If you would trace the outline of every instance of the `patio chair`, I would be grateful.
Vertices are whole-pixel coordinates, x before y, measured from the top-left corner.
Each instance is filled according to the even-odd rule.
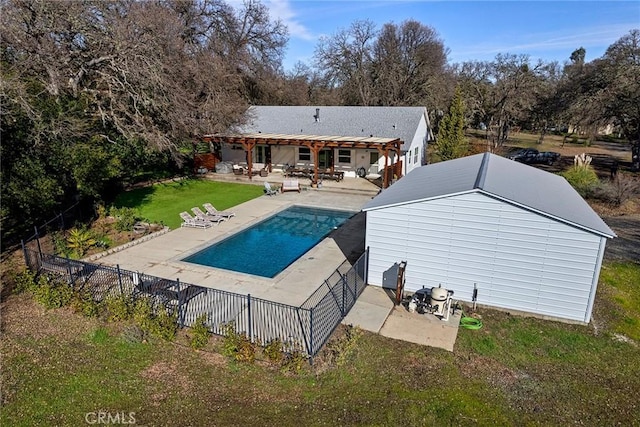
[[[229,211],[220,211],[215,208],[211,203],[204,203],[203,206],[207,212],[208,214],[221,216],[225,218],[230,218],[236,215],[234,214],[236,213]]]
[[[273,189],[269,183],[270,182],[265,181],[264,184],[265,190],[265,194],[270,196],[273,195],[277,195],[278,192],[277,189]]]
[[[282,192],[291,191],[295,191],[300,192],[301,190],[298,179],[287,179],[283,181]]]
[[[213,215],[207,214],[204,212],[198,207],[193,207],[191,210],[198,219],[205,221],[209,221],[209,222],[218,224],[223,221],[225,220],[225,218],[219,215]]]
[[[206,221],[198,218],[194,218],[185,211],[180,213],[180,217],[182,218],[183,222],[180,227],[206,228],[212,227],[212,223],[210,221]]]

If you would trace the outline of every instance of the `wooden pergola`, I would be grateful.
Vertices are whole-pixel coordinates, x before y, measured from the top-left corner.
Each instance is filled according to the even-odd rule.
[[[318,183],[319,173],[319,154],[321,150],[331,148],[354,149],[376,149],[385,159],[383,183],[384,188],[388,187],[390,180],[388,163],[390,152],[394,152],[399,159],[401,152],[402,141],[398,138],[359,137],[337,136],[309,135],[277,134],[251,133],[247,134],[236,134],[226,135],[222,134],[202,135],[201,140],[205,142],[222,143],[241,145],[247,153],[248,170],[252,170],[252,156],[253,148],[257,145],[284,146],[295,146],[308,147],[313,154],[314,162],[314,183]],[[399,178],[402,171],[397,171]]]

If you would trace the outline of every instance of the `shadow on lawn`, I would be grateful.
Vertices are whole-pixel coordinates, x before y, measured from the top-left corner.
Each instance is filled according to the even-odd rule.
[[[156,188],[152,186],[147,187],[138,188],[128,191],[119,194],[115,201],[114,200],[114,205],[119,208],[125,207],[128,208],[137,208],[141,206],[152,202],[152,195],[156,192]]]

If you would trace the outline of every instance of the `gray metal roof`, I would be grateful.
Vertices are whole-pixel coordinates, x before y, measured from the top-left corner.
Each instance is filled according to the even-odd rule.
[[[233,135],[225,134],[219,134],[203,135],[202,138],[226,138],[230,140],[238,139],[251,140],[267,140],[288,142],[293,140],[298,141],[327,142],[359,144],[374,144],[383,145],[400,140],[397,138],[383,138],[363,136],[361,137],[354,137],[334,135],[313,135],[297,134],[293,135],[289,134],[248,133],[242,133]]]
[[[248,112],[250,118],[247,125],[238,130],[243,133],[265,133],[299,135],[337,135],[351,137],[399,138],[405,143],[410,144],[413,139],[422,116],[426,116],[426,107],[366,107],[344,106],[251,106]],[[316,109],[319,109],[319,120],[315,121]]]
[[[485,153],[416,168],[404,177],[382,192],[363,207],[364,211],[411,203],[468,192],[478,191],[515,204],[544,215],[607,237],[615,237],[615,234],[563,177],[489,153]]]

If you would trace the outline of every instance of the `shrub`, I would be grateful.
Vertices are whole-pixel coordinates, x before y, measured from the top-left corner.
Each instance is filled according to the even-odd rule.
[[[256,350],[255,346],[246,336],[242,335],[239,344],[238,351],[236,352],[235,359],[240,362],[247,363],[253,363],[255,360],[255,356]]]
[[[87,317],[97,317],[100,313],[101,307],[99,303],[95,301],[90,293],[86,291],[80,291],[74,293],[71,303],[71,305],[75,312],[80,313]]]
[[[308,364],[308,357],[303,351],[295,350],[291,352],[286,354],[282,363],[281,369],[283,372],[297,374]]]
[[[560,174],[574,187],[574,188],[582,197],[591,197],[599,184],[599,180],[594,170],[589,166],[573,166],[568,170]]]
[[[255,346],[246,335],[236,332],[234,323],[229,323],[223,327],[223,333],[225,337],[223,341],[223,354],[236,360],[236,361],[248,363],[253,363],[255,359]]]
[[[23,270],[15,274],[13,278],[15,285],[15,292],[17,293],[28,292],[33,294],[37,287],[36,274],[27,269],[23,269]]]
[[[161,307],[157,315],[151,317],[150,330],[151,334],[164,340],[171,341],[175,338],[178,329],[177,320],[177,312],[168,313],[170,312],[162,307]]]
[[[344,365],[357,346],[357,344],[363,334],[360,328],[348,325],[345,334],[336,340],[331,342],[326,346],[329,353],[329,360],[339,366]]]
[[[79,259],[85,255],[89,248],[93,246],[97,243],[92,234],[91,231],[84,228],[73,228],[69,231],[69,235],[66,240],[67,248],[70,249]]]
[[[154,314],[154,308],[151,299],[145,297],[137,299],[133,305],[132,314],[134,321],[144,332],[149,333],[155,336],[169,341],[174,339],[178,329],[177,320],[177,313],[169,313],[164,307],[160,306],[157,314]]]
[[[136,212],[133,208],[121,207],[123,208],[111,208],[110,212],[112,216],[116,219],[115,226],[116,230],[121,231],[131,231],[138,219]]]
[[[95,205],[95,208],[96,214],[99,220],[100,219],[105,218],[107,215],[107,209],[104,204],[100,203],[99,203]]]
[[[107,313],[107,319],[110,321],[124,321],[128,320],[132,318],[133,310],[133,305],[131,300],[129,297],[122,295],[118,295],[116,296],[111,296],[106,299],[105,302]]]
[[[54,280],[49,279],[45,276],[41,276],[33,293],[35,300],[47,309],[64,307],[70,303],[73,297],[73,289],[67,283],[60,283]]]
[[[135,323],[146,332],[150,332],[152,328],[153,314],[153,307],[150,299],[145,297],[136,300],[132,307],[132,316]]]
[[[284,354],[282,348],[283,342],[277,338],[270,341],[264,348],[263,352],[269,361],[273,363],[278,364],[282,363],[284,358]]]
[[[204,348],[207,344],[209,340],[210,336],[209,329],[206,324],[207,316],[204,314],[197,318],[195,322],[191,328],[191,335],[190,346],[194,349],[198,350]]]
[[[112,241],[108,236],[104,235],[103,236],[97,237],[96,240],[95,246],[102,249],[107,249],[112,246],[113,242]]]
[[[51,240],[53,246],[54,254],[63,256],[68,258],[72,254],[72,250],[67,246],[67,241],[63,233],[58,231],[50,233]]]
[[[640,192],[640,182],[619,172],[612,181],[606,182],[598,188],[597,195],[599,198],[615,207],[617,207],[633,197]]]

